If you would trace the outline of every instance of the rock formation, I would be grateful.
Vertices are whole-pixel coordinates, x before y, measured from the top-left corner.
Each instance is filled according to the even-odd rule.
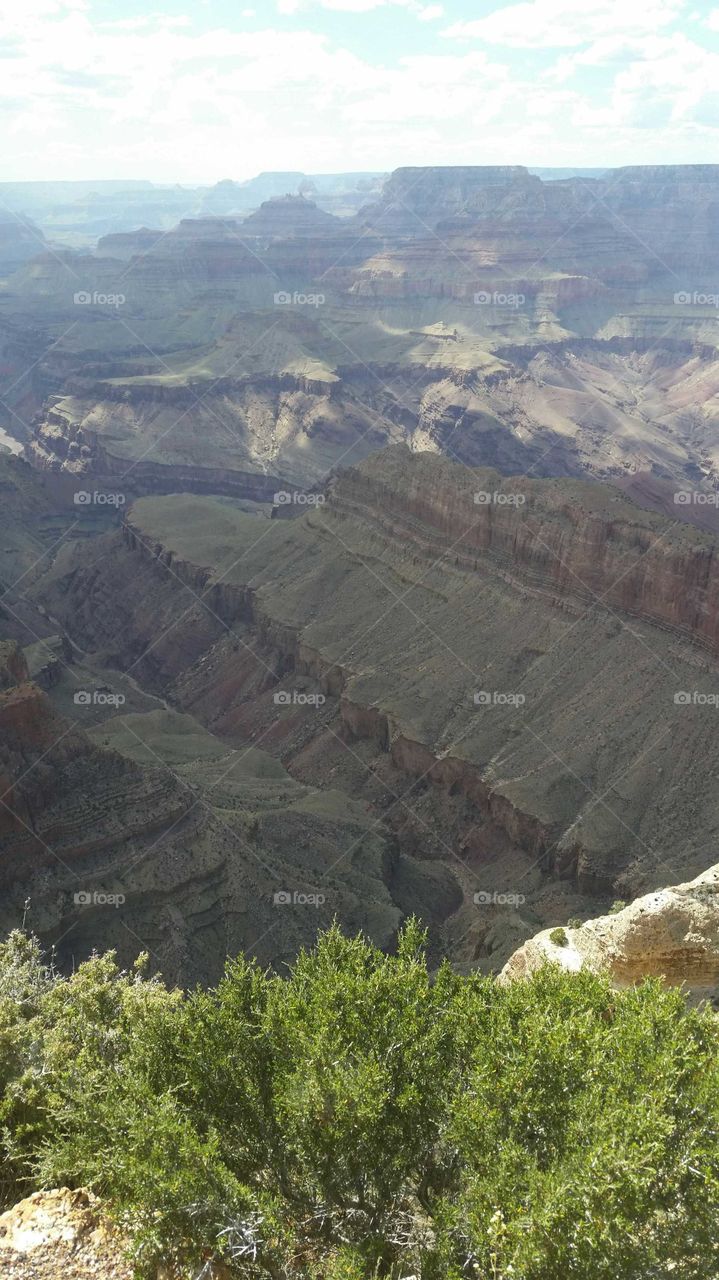
[[[85,1190],[63,1188],[33,1193],[0,1216],[0,1265],[7,1280],[92,1280],[131,1280],[133,1267],[123,1257],[126,1245],[118,1231],[111,1225],[96,1196]]]
[[[714,866],[691,881],[647,894],[612,914],[585,921],[579,926],[545,930],[523,944],[510,958],[500,974],[503,981],[528,977],[548,961],[574,973],[585,967],[595,972],[608,971],[615,986],[623,988],[649,977],[662,977],[668,984],[685,986],[694,998],[718,998],[719,994],[719,866]]]

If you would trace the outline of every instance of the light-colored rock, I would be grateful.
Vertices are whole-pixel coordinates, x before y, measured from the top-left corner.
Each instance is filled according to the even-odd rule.
[[[0,1275],[3,1280],[131,1280],[133,1269],[127,1258],[127,1242],[105,1216],[101,1202],[93,1193],[83,1189],[62,1188],[33,1193],[0,1216]],[[159,1263],[155,1273],[156,1280],[231,1280],[231,1273],[224,1263],[210,1259],[196,1269]]]
[[[98,1199],[87,1190],[62,1188],[33,1193],[0,1216],[0,1275],[9,1280],[130,1280],[133,1269],[126,1259],[122,1240],[104,1217]]]
[[[719,863],[691,881],[650,893],[637,899],[619,912],[587,921],[579,928],[565,928],[566,945],[557,945],[551,938],[552,930],[544,930],[523,944],[511,957],[501,972],[500,980],[510,980],[528,977],[548,960],[571,972],[586,968],[597,972],[608,969],[615,987],[624,988],[647,977],[660,976],[670,985],[684,985],[696,998],[710,998],[719,993]]]

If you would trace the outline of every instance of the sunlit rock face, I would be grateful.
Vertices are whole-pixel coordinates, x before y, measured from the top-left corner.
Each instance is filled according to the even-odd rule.
[[[597,972],[607,971],[616,987],[623,988],[649,977],[660,977],[672,985],[682,985],[696,998],[716,998],[719,993],[719,867],[713,866],[690,882],[667,887],[640,897],[616,913],[583,922],[581,926],[557,931],[546,930],[525,943],[512,955],[502,971],[502,978],[507,981],[528,977],[545,963],[551,962],[574,973],[585,967]]]

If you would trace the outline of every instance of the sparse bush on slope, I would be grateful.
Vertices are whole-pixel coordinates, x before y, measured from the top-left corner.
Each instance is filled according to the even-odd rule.
[[[105,1196],[133,1230],[139,1267],[149,1272],[157,1256],[189,1267],[212,1255],[222,1256],[240,1276],[281,1280],[349,1280],[416,1275],[423,1280],[561,1280],[565,1278],[711,1280],[719,1271],[716,1234],[719,1102],[716,1016],[686,1008],[681,994],[653,982],[621,995],[595,976],[544,969],[531,982],[502,986],[490,979],[427,972],[421,931],[410,922],[393,957],[333,928],[282,977],[263,973],[242,958],[231,962],[218,988],[181,995],[135,973],[119,973],[111,956],[92,959],[67,980],[46,970],[34,943],[17,934],[0,951],[0,1068],[3,1085],[5,1191],[14,1192],[23,1176],[37,1184],[89,1185]]]

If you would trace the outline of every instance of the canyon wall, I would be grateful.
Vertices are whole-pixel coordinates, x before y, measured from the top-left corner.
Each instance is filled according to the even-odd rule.
[[[295,776],[314,785],[339,786],[370,805],[408,856],[445,861],[459,877],[466,897],[451,930],[469,936],[475,961],[494,963],[544,921],[604,909],[612,897],[638,892],[705,865],[692,831],[719,831],[714,722],[717,627],[715,548],[710,537],[634,507],[619,491],[575,481],[518,481],[394,448],[337,475],[323,503],[298,520],[264,522],[207,499],[183,497],[139,500],[103,548],[76,548],[43,584],[56,614],[80,643],[164,694],[235,745],[260,740]],[[473,892],[520,895],[522,909],[478,913]],[[293,698],[297,689],[323,694],[324,714],[318,717],[312,698]],[[292,704],[277,710],[276,689]],[[137,607],[139,584],[149,605]]]

